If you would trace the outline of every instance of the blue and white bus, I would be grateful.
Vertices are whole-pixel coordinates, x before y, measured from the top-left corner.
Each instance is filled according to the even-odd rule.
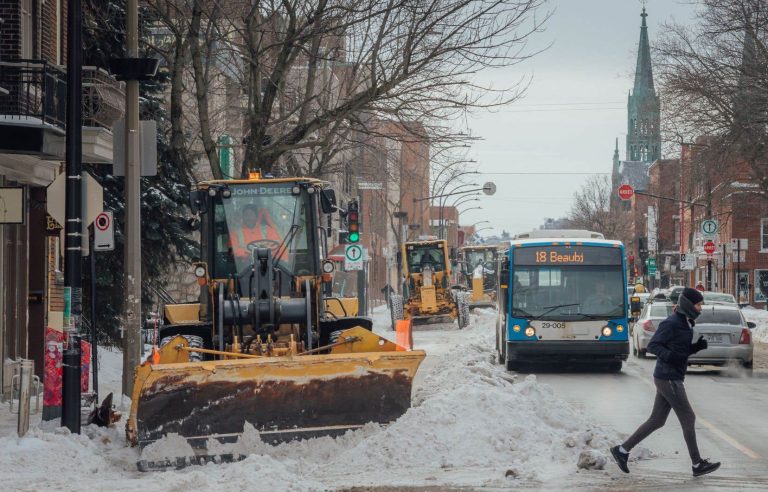
[[[502,300],[497,323],[496,338],[498,358],[510,371],[523,363],[554,362],[590,362],[607,364],[611,370],[619,371],[629,352],[628,308],[624,246],[618,241],[605,240],[601,234],[587,231],[563,230],[541,230],[518,236],[511,243],[501,271],[502,280],[498,299]]]

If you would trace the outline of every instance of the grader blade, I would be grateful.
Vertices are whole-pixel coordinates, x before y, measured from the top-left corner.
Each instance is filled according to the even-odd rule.
[[[360,427],[369,422],[387,423],[397,419],[410,407],[412,382],[419,365],[425,356],[424,351],[390,351],[392,352],[338,353],[285,357],[274,357],[182,363],[146,364],[137,368],[131,412],[126,429],[129,441],[142,447],[170,433],[177,433],[186,438],[193,448],[202,448],[210,438],[233,442],[243,431],[246,422],[252,424],[267,442],[279,442],[293,439],[337,434]]]

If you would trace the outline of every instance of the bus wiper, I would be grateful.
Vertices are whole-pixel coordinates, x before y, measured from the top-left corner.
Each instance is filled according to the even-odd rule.
[[[567,304],[563,304],[552,306],[543,307],[547,310],[531,319],[539,319],[544,316],[550,313],[556,309],[564,307],[576,306],[581,305],[578,303],[571,303]]]
[[[573,313],[569,314],[574,316],[578,315],[591,320],[597,320],[602,319],[605,317],[586,313],[578,312],[577,313]]]
[[[516,307],[512,309],[512,312],[513,316],[518,315],[518,314],[525,317],[532,317],[534,316],[530,313],[520,308]]]

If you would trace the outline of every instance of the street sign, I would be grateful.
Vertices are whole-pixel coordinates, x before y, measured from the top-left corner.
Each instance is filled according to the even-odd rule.
[[[701,227],[701,231],[703,235],[707,238],[712,238],[716,236],[718,232],[719,228],[718,220],[713,219],[702,220]]]
[[[87,172],[82,172],[82,215],[85,228],[93,222],[98,214],[102,212],[103,208],[103,189],[99,183]],[[65,225],[65,191],[66,177],[65,173],[61,173],[56,178],[48,187],[46,192],[47,198],[46,210],[61,226]]]
[[[363,270],[363,247],[358,244],[347,244],[345,247],[345,257],[344,268],[346,271],[359,270]]]
[[[695,255],[688,253],[680,253],[680,270],[693,270],[695,266]]]
[[[716,250],[716,246],[714,242],[712,241],[707,241],[704,245],[704,252],[709,255],[712,255],[715,251]]]
[[[491,182],[486,182],[483,186],[482,190],[484,194],[489,195],[494,195],[496,192],[496,187],[495,183]]]
[[[618,189],[618,195],[621,200],[627,200],[631,199],[634,194],[634,189],[628,184],[622,184]]]
[[[657,271],[657,262],[656,258],[648,258],[647,261],[648,274],[651,275],[656,275]]]
[[[115,246],[114,237],[114,226],[113,215],[111,211],[104,211],[96,217],[94,224],[94,251],[113,251]]]
[[[748,250],[748,240],[746,239],[732,238],[730,245],[731,251],[735,252],[739,250],[744,251]]]
[[[358,182],[357,185],[358,190],[382,190],[383,188],[383,183],[381,182]]]

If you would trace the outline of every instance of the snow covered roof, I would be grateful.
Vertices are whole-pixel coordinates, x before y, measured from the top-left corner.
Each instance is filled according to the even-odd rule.
[[[620,161],[618,171],[618,182],[621,184],[628,184],[638,191],[644,191],[648,189],[649,185],[649,177],[648,170],[651,164],[641,161]]]

